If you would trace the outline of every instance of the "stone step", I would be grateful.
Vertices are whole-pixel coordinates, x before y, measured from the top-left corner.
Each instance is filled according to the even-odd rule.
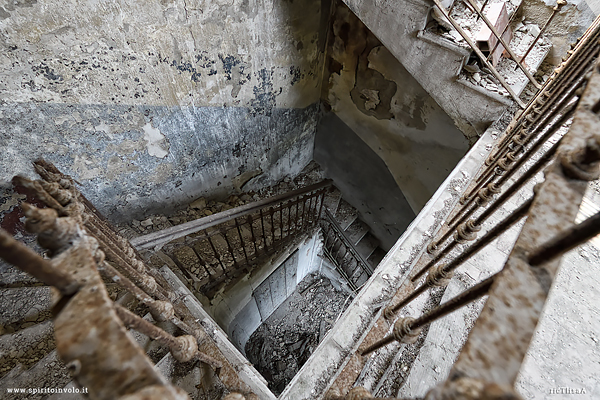
[[[339,206],[342,196],[341,192],[337,188],[333,187],[330,191],[328,191],[324,198],[324,204],[325,208],[329,210],[331,214],[335,216]]]
[[[50,302],[50,287],[44,286],[34,287],[8,288],[0,289],[0,302],[3,306],[0,310],[0,333],[12,333],[51,319]]]
[[[361,220],[357,218],[345,231],[345,234],[352,244],[356,246],[361,240],[370,230],[369,226]]]
[[[379,247],[375,249],[375,250],[367,260],[374,270],[376,268],[383,259],[387,253],[381,248]]]
[[[0,387],[4,388],[8,387],[21,388],[54,388],[65,387],[71,380],[69,373],[57,356],[56,350],[53,350],[31,368],[14,374],[9,374],[0,380]],[[7,394],[3,399],[11,400],[21,399],[25,398],[22,394]],[[31,399],[40,399],[45,398],[48,394],[29,394],[26,398]]]
[[[358,217],[358,212],[352,205],[342,198],[339,205],[338,209],[335,215],[335,218],[338,222],[341,228],[345,231]]]
[[[32,366],[47,355],[55,347],[52,321],[46,321],[41,323],[28,327],[15,333],[7,334],[0,336],[0,377],[20,364],[26,369]]]
[[[380,241],[369,231],[360,241],[356,246],[357,250],[365,260],[368,260],[369,258],[377,248],[379,248]]]

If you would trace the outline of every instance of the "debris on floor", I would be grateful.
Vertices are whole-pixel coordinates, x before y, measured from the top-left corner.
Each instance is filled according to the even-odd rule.
[[[329,279],[321,275],[310,274],[299,283],[297,288],[252,335],[245,346],[246,354],[248,359],[268,382],[268,386],[276,396],[282,393],[287,385],[307,360],[344,310],[351,303],[347,293],[334,287]]]
[[[150,215],[141,220],[133,220],[126,223],[118,224],[119,233],[128,239],[138,236],[147,234],[227,210],[287,192],[323,181],[323,173],[318,164],[312,160],[299,175],[293,178],[287,177],[271,187],[267,187],[260,190],[235,194],[223,199],[209,199],[201,197],[192,201],[187,207],[174,212]]]
[[[512,39],[509,43],[512,50],[518,58],[526,54],[530,46],[540,32],[540,26],[520,16],[513,17],[518,8],[518,2],[505,1],[505,6],[511,19]],[[467,82],[503,96],[510,96],[507,91],[473,53],[470,60],[462,71],[459,78]],[[528,83],[528,79],[514,60],[507,58],[506,50],[495,68],[515,93],[520,94]],[[479,31],[485,24],[474,11],[467,7],[464,2],[456,1],[451,13],[452,17],[474,41]],[[543,35],[527,55],[523,65],[533,74],[534,74],[551,49],[552,45],[549,39]],[[432,30],[443,37],[470,51],[471,49],[459,33],[454,29],[449,29],[438,23],[430,26]],[[496,3],[503,2],[495,0],[486,3],[486,10]],[[543,76],[541,82],[545,81],[548,76]],[[484,3],[477,2],[480,9]]]

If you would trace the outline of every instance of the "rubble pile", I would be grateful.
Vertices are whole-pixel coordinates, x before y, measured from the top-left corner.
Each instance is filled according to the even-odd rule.
[[[156,214],[148,216],[142,220],[134,220],[117,226],[122,235],[129,239],[137,236],[144,235],[197,219],[221,212],[253,202],[281,194],[317,183],[324,179],[322,172],[318,164],[312,160],[296,178],[286,177],[275,185],[258,190],[232,194],[226,199],[209,199],[201,197],[193,201],[185,208],[170,214]]]
[[[540,26],[518,15],[515,17],[520,1],[501,1],[495,0],[486,3],[486,9],[493,3],[503,2],[511,20],[512,39],[509,43],[511,48],[517,57],[523,57],[540,32]],[[510,96],[507,91],[473,53],[468,63],[462,71],[459,78],[467,82],[503,96]],[[474,41],[480,29],[486,25],[480,17],[463,2],[456,0],[450,15]],[[506,52],[495,67],[506,82],[519,95],[527,84],[528,80],[524,73],[519,69],[515,61],[507,57]],[[526,58],[524,66],[534,73],[543,61],[552,46],[550,40],[542,35]],[[456,30],[440,16],[434,16],[438,23],[430,25],[429,29],[449,40],[469,50],[468,44]],[[541,77],[541,83],[548,78],[549,73]],[[481,9],[483,2],[479,1],[477,6]]]
[[[349,294],[333,286],[329,279],[320,275],[310,274],[301,281],[292,295],[286,299],[272,315],[252,334],[245,347],[246,354],[248,359],[268,382],[269,388],[278,396],[307,360],[344,310],[350,303]]]

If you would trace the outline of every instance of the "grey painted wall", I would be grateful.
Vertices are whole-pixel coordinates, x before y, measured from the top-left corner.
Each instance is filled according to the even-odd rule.
[[[277,1],[273,0],[190,1],[128,0],[104,2],[77,0],[67,4],[59,0],[39,2],[33,0],[0,4],[0,180],[7,180],[17,173],[33,176],[30,161],[43,155],[82,184],[82,192],[115,221],[172,207],[201,195],[214,197],[237,189],[254,176],[248,187],[270,184],[289,174],[295,174],[312,159],[316,103],[319,99],[329,3],[322,5],[320,0]]]
[[[188,202],[200,196],[227,195],[256,174],[255,184],[271,184],[290,173],[296,173],[312,159],[314,128],[316,123],[315,106],[299,109],[272,109],[269,116],[252,114],[252,109],[239,107],[185,107],[80,105],[17,103],[0,106],[0,177],[7,179],[18,173],[35,176],[29,162],[42,156],[56,164],[60,169],[82,183],[81,190],[104,213],[117,220],[155,212],[169,211],[173,204]]]
[[[361,217],[369,226],[374,234],[381,242],[384,249],[389,250],[415,217],[414,213],[384,162],[370,147],[333,113],[328,113],[322,117],[318,126],[314,154],[315,160],[321,165],[327,177],[332,179],[343,194],[343,198],[359,210]]]

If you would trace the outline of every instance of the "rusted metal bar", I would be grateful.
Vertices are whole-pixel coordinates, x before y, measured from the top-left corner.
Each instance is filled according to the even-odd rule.
[[[492,152],[486,161],[486,165],[489,165],[503,155],[513,136],[518,132],[530,130],[535,125],[540,123],[539,119],[544,117],[549,109],[554,106],[554,102],[562,98],[564,91],[571,87],[572,81],[582,76],[587,69],[591,68],[592,62],[598,55],[600,48],[596,43],[600,37],[600,22],[596,19],[575,47],[571,56],[557,67],[537,95],[530,101],[526,109],[511,122],[506,133],[497,146],[496,150]]]
[[[544,127],[554,119],[559,112],[565,114],[565,109],[569,107],[573,99],[579,96],[580,88],[585,81],[583,76],[578,76],[573,84],[569,83],[569,86],[560,86],[561,92],[555,100],[543,102],[543,107],[545,111],[542,115],[537,111],[542,109],[533,108],[537,116],[530,115],[532,123],[530,129],[521,128],[518,135],[513,136],[501,146],[497,150],[493,157],[489,157],[486,161],[487,166],[477,178],[478,182],[485,178],[485,173],[489,174],[497,166],[500,159],[503,156],[514,146],[520,147],[525,146],[532,140],[536,133],[543,131],[542,127]],[[539,100],[543,100],[545,96],[541,96]],[[586,66],[590,68],[591,64]],[[586,67],[585,63],[582,67]]]
[[[156,300],[149,295],[137,286],[113,267],[105,261],[98,263],[98,270],[100,273],[106,280],[114,282],[128,291],[139,301],[148,307],[153,317],[154,318],[159,321],[170,320],[174,318],[174,310],[172,305],[169,301]]]
[[[346,236],[343,232],[343,230],[339,224],[327,209],[325,209],[324,214],[324,219],[327,221],[335,235],[344,245],[348,250],[352,256],[357,262],[362,269],[370,276],[373,272],[372,268],[364,258],[358,251],[352,243]]]
[[[310,197],[308,211],[306,218],[307,218],[306,225],[307,226],[314,226],[315,222],[314,216],[317,200],[317,193],[315,193]]]
[[[116,313],[126,326],[139,332],[149,337],[157,342],[161,345],[168,348],[175,359],[180,362],[186,362],[197,359],[211,366],[216,369],[221,368],[222,364],[217,360],[209,356],[198,351],[198,344],[196,338],[191,335],[186,335],[175,337],[171,335],[157,326],[131,312],[122,306],[115,304],[114,306]]]
[[[444,268],[444,270],[451,271],[457,267],[482,248],[488,245],[492,241],[505,231],[511,227],[527,213],[531,206],[533,199],[529,199],[516,209],[507,217],[491,229],[475,243],[451,260]],[[427,269],[424,268],[418,272],[411,280],[416,281]]]
[[[295,211],[294,213],[294,217],[289,219],[288,223],[289,227],[288,234],[292,234],[296,232],[298,219],[299,209],[300,198],[294,200],[291,205],[289,210],[290,216],[292,211],[292,207],[294,207]]]
[[[559,266],[561,260],[557,258],[532,267],[524,255],[539,248],[557,235],[563,226],[572,224],[576,217],[589,180],[597,179],[599,175],[600,144],[598,134],[600,130],[600,120],[593,110],[600,98],[600,75],[597,65],[589,79],[576,111],[573,123],[562,141],[557,153],[557,161],[545,170],[545,180],[538,189],[528,217],[504,268],[493,284],[489,297],[458,359],[450,373],[450,377],[463,377],[482,383],[492,382],[501,386],[513,387],[515,381]],[[441,391],[448,394],[453,389],[457,379],[450,379],[442,385]]]
[[[535,266],[551,260],[557,257],[587,241],[600,233],[600,212],[582,222],[563,231],[528,254],[529,264]]]
[[[151,295],[165,301],[169,297],[161,289],[154,278],[134,268],[125,260],[110,246],[106,245],[106,242],[99,240],[100,248],[104,251],[108,258],[110,260],[130,279],[138,286]],[[99,233],[92,228],[90,233],[95,236]]]
[[[129,254],[125,253],[122,248],[116,245],[115,241],[109,237],[97,226],[93,224],[87,224],[86,229],[94,236],[98,239],[104,251],[108,253],[110,259],[116,262],[124,263],[132,267],[140,273],[146,272],[144,263]]]
[[[171,241],[225,222],[235,218],[239,218],[258,211],[259,209],[277,205],[281,202],[318,189],[331,186],[332,180],[325,180],[320,183],[262,200],[231,209],[166,229],[136,238],[131,240],[131,244],[136,248],[141,249],[153,248],[157,246],[165,244]]]
[[[504,163],[507,163],[506,157],[510,146],[512,146],[511,153],[515,154],[528,145],[533,139],[538,132],[551,131],[555,132],[570,118],[565,116],[570,115],[571,111],[575,109],[579,95],[577,93],[580,89],[581,83],[584,81],[582,76],[577,83],[571,86],[568,91],[555,106],[552,111],[546,113],[536,124],[535,129],[529,132],[524,130],[518,135],[512,138],[505,152],[489,164],[475,180],[480,183],[488,178],[491,174],[496,172],[498,167],[501,162],[501,157],[505,157]],[[472,189],[470,194],[460,201],[464,203],[474,193],[475,189]],[[554,120],[559,112],[563,115],[558,121]],[[551,123],[551,127],[548,129],[548,123]],[[545,129],[541,129],[543,125]]]
[[[274,247],[275,239],[275,231],[274,214],[274,210],[272,206],[271,208],[270,206],[269,211],[271,222],[271,245],[272,249]]]
[[[265,217],[263,213],[263,209],[260,210],[260,215],[261,229],[264,246],[264,250],[265,254],[266,254],[268,250],[267,235],[266,237],[265,226]]]
[[[483,14],[487,5],[489,1],[490,0],[485,0],[483,3],[481,10],[480,9],[481,14]],[[478,14],[475,23],[476,25],[479,20],[480,16],[479,12]],[[448,12],[451,13],[451,12],[452,11]]]
[[[560,142],[558,142],[551,147],[538,161],[508,188],[486,208],[482,212],[477,218],[474,223],[474,225],[480,225],[502,205],[509,198],[517,192],[550,161],[558,149]],[[473,207],[457,221],[453,223],[437,242],[430,248],[434,248],[445,242],[446,239],[454,232],[453,230],[458,224],[463,222],[473,214],[478,207]]]
[[[491,71],[494,76],[507,91],[509,94],[521,108],[525,108],[525,105],[497,71],[494,66],[489,63],[486,58],[481,51],[471,39],[468,35],[460,26],[447,12],[439,0],[432,0],[437,7],[444,16],[452,25],[469,45],[477,55],[485,66]]]
[[[221,255],[220,254],[217,250],[210,236],[206,235],[206,231],[204,231],[208,242],[209,243],[214,255],[218,262],[221,267],[222,271],[225,272],[225,267],[221,259]]]
[[[452,272],[473,255],[486,246],[521,219],[528,211],[531,206],[533,199],[530,199],[515,210],[501,222],[497,224],[476,242],[454,258],[449,263],[440,266],[437,271],[430,271],[428,278],[425,282],[397,304],[393,306],[388,306],[384,311],[384,315],[388,320],[394,318],[396,313],[428,289],[434,286],[445,286],[449,277]],[[435,264],[428,263],[415,274],[410,280],[415,282]]]
[[[70,275],[62,271],[55,268],[48,260],[44,259],[26,246],[12,238],[12,236],[2,229],[0,229],[0,257],[9,263],[14,265],[23,271],[31,275],[37,279],[47,284],[55,287],[65,296],[71,295],[80,289],[80,284]]]
[[[39,218],[33,208],[26,211],[27,225],[34,228],[40,234],[46,234],[47,241],[40,241],[50,249],[61,248],[49,262],[63,275],[67,275],[66,282],[76,280],[81,287],[66,301],[62,301],[54,322],[57,353],[80,385],[88,388],[94,399],[113,399],[143,391],[147,399],[182,399],[187,397],[183,392],[167,384],[162,376],[155,371],[152,364],[143,351],[125,331],[122,324],[115,314],[111,301],[96,268],[95,258],[100,256],[96,240],[86,235],[74,218],[56,218],[56,211],[52,209],[43,209],[54,213],[55,222],[51,224],[44,223],[44,218]],[[62,241],[69,236],[69,246],[65,247]],[[50,243],[53,237],[57,242]],[[78,229],[72,230],[73,225]]]
[[[530,46],[522,57],[520,61],[515,60],[520,66],[524,62],[526,58],[531,51],[544,33],[546,29],[557,14],[559,13],[563,6],[567,4],[567,0],[557,0],[557,4],[553,9],[553,11],[551,15],[544,25],[540,30],[538,34],[531,44]]]
[[[395,341],[401,341],[406,336],[410,336],[424,326],[474,301],[487,294],[497,275],[496,274],[470,288],[448,301],[438,306],[416,319],[401,319],[396,323],[393,334],[387,336],[368,347],[361,352],[362,357]]]
[[[258,256],[258,252],[257,241],[254,231],[253,224],[253,219],[249,214],[247,218],[247,223],[250,227],[251,232],[251,236],[254,247],[255,252],[255,256]]]
[[[226,232],[221,235],[225,238],[225,240],[227,245],[228,251],[230,254],[232,258],[234,265],[235,268],[237,269],[239,266],[239,264],[235,256],[235,254],[228,237],[227,232]]]
[[[19,185],[31,190],[35,192],[36,197],[43,202],[49,207],[55,209],[58,213],[59,216],[66,216],[69,214],[62,205],[52,196],[45,190],[39,181],[34,181],[24,177],[20,176],[15,176],[12,181],[14,185]]]
[[[306,222],[306,205],[307,199],[310,197],[306,196],[301,198],[302,210],[302,212],[299,219],[299,226],[298,230],[303,230],[305,226]]]
[[[242,249],[244,253],[244,258],[246,259],[246,263],[247,263],[251,260],[248,257],[248,253],[246,250],[246,243],[244,242],[244,238],[242,234],[242,230],[238,221],[236,217],[234,220],[236,229],[240,238],[240,243],[242,247]]]
[[[279,208],[279,220],[280,226],[279,224],[280,232],[280,240],[283,240],[284,236],[284,235],[283,213],[284,209],[283,202]]]
[[[489,170],[487,177],[483,179],[472,189],[470,194],[465,198],[465,205],[469,204],[477,193],[484,185],[489,184],[499,177],[497,185],[501,185],[510,179],[523,165],[527,161],[542,148],[543,145],[573,116],[577,103],[572,101],[576,97],[572,97],[568,106],[563,109],[563,115],[550,126],[533,145],[524,152],[519,159],[513,161],[515,152],[517,152],[524,148],[532,137],[527,138],[503,159],[502,166],[496,166],[502,170],[498,171],[494,168]]]
[[[504,32],[500,34],[486,16],[482,12],[477,6],[473,0],[464,0],[469,3],[472,8],[477,14],[478,18],[482,18],[485,23],[494,35],[511,57],[518,65],[529,80],[538,90],[542,87],[535,79],[531,73],[520,63],[518,58],[510,47],[508,43],[502,38]]]
[[[322,189],[321,191],[320,198],[320,202],[319,211],[316,219],[318,220],[319,219],[322,217],[322,212],[324,203],[324,199],[326,191],[326,189]]]

